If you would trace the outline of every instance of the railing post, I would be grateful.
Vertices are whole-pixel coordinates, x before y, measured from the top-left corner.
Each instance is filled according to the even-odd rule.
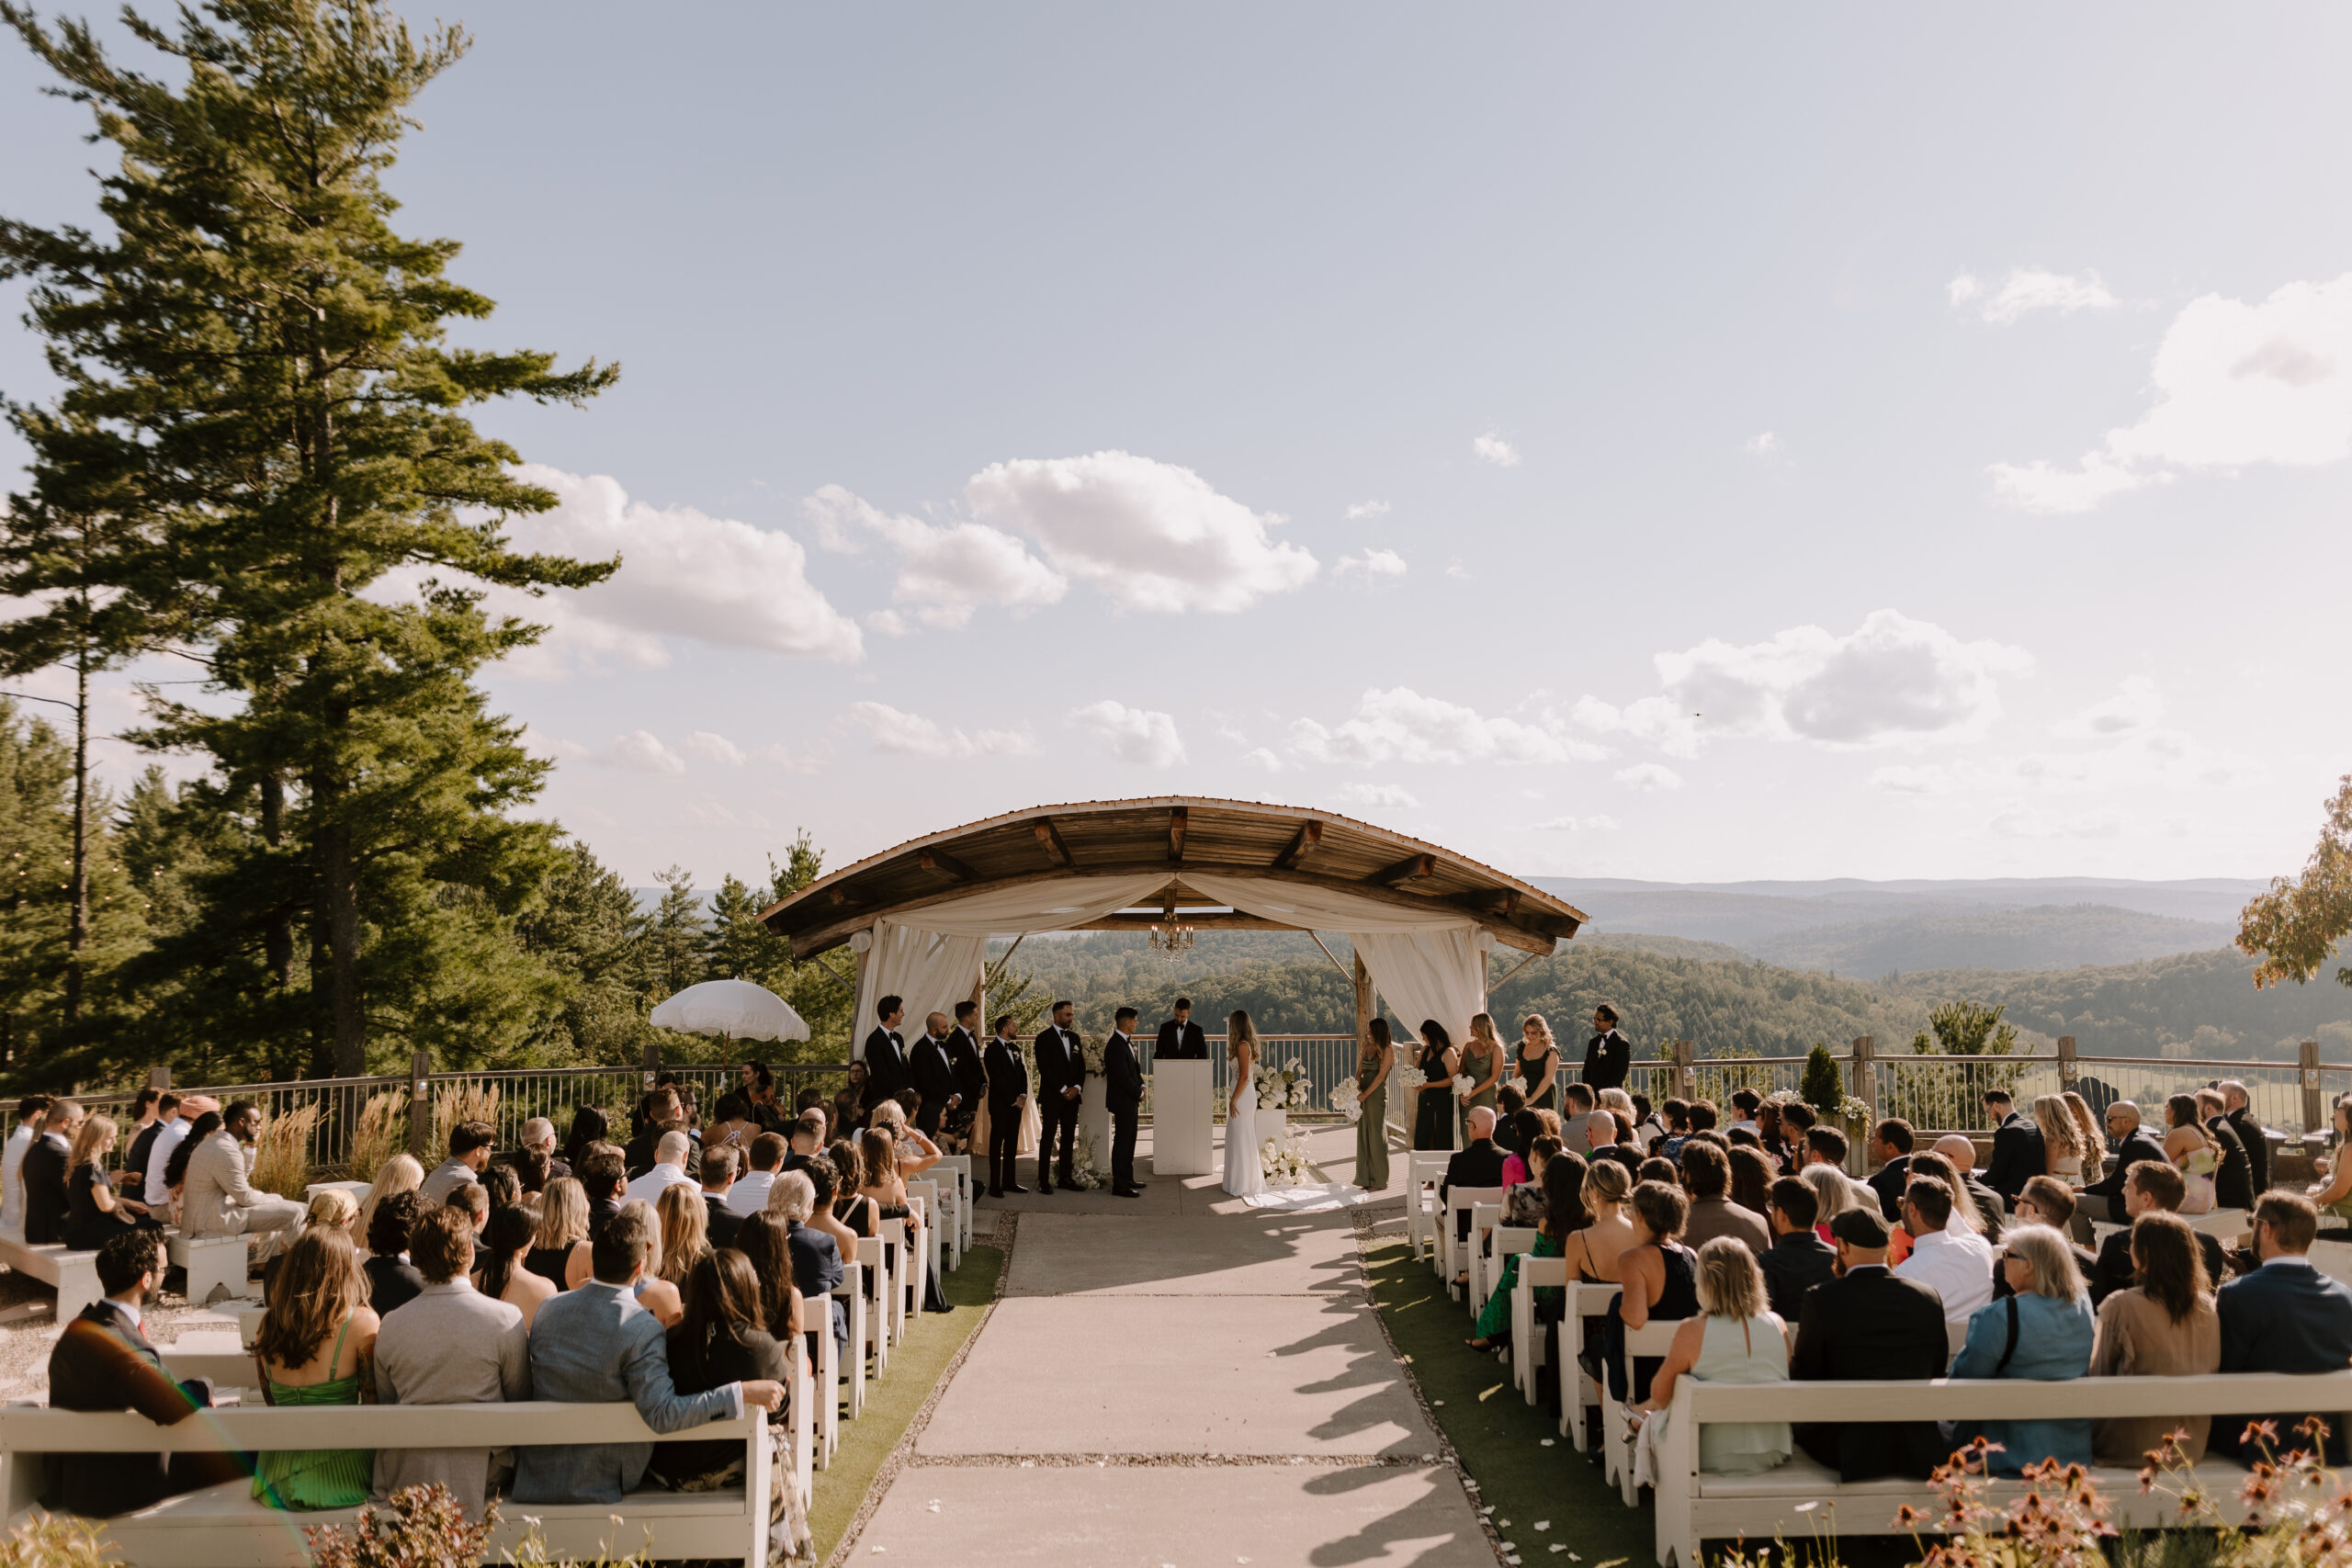
[[[2329,1130],[2329,1121],[2324,1111],[2317,1042],[2313,1041],[2300,1042],[2299,1054],[2303,1126],[2306,1134]]]
[[[427,1162],[433,1118],[427,1080],[431,1066],[430,1054],[420,1050],[413,1053],[410,1065],[408,1134],[409,1153],[422,1163]]]
[[[161,1090],[171,1089],[171,1069],[167,1065],[151,1066],[148,1077],[148,1086]]]
[[[1672,1045],[1674,1068],[1675,1097],[1688,1101],[1696,1098],[1693,1065],[1695,1055],[1694,1042],[1678,1039]]]
[[[658,1041],[650,1039],[643,1044],[641,1069],[641,1092],[650,1092],[655,1088],[661,1066],[661,1052]]]
[[[1853,1039],[1850,1043],[1849,1092],[1870,1106],[1871,1129],[1865,1129],[1866,1139],[1879,1119],[1879,1100],[1874,1064],[1874,1037],[1866,1035]]]
[[[2063,1093],[2076,1090],[2079,1077],[2076,1039],[2072,1035],[2059,1037],[2057,1043],[2057,1059],[2060,1087]]]

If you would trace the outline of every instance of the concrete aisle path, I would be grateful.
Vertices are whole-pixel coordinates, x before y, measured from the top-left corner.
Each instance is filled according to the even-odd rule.
[[[1140,1201],[1079,1193],[1011,1201],[1020,1216],[1002,1296],[929,1417],[910,1435],[910,1450],[844,1560],[942,1568],[1023,1563],[1091,1568],[1392,1564],[1463,1568],[1498,1562],[1464,1489],[1383,1336],[1366,1291],[1351,1213],[1269,1214],[1224,1198],[1214,1177],[1157,1179]],[[1351,1130],[1313,1133],[1309,1148],[1334,1181],[1349,1176]]]

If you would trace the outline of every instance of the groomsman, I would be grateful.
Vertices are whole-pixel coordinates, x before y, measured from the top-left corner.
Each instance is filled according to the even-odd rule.
[[[869,1113],[885,1100],[894,1099],[904,1086],[906,1065],[904,1043],[899,1030],[904,1012],[903,998],[894,994],[881,998],[876,1008],[880,1025],[865,1039],[865,1056],[869,1075],[862,1108]]]
[[[1631,1043],[1618,1030],[1619,1017],[1613,1007],[1604,1003],[1596,1008],[1592,1020],[1595,1036],[1589,1042],[1581,1077],[1584,1083],[1596,1090],[1623,1088],[1630,1068]]]
[[[1023,1193],[1030,1190],[1017,1184],[1016,1156],[1023,1106],[1028,1099],[1028,1075],[1011,1032],[1014,1016],[1009,1011],[999,1018],[984,1057],[989,1120],[988,1190],[991,1197],[1001,1197],[1005,1192]]]
[[[956,1026],[947,1038],[947,1048],[955,1078],[955,1099],[950,1101],[946,1126],[953,1132],[967,1134],[986,1091],[986,1077],[977,1034],[978,1005],[967,999],[956,1005]],[[967,1140],[965,1149],[970,1153]]]
[[[1114,1014],[1114,1029],[1105,1044],[1103,1065],[1106,1105],[1113,1118],[1112,1185],[1115,1196],[1133,1198],[1142,1196],[1142,1186],[1135,1179],[1135,1157],[1144,1083],[1142,1070],[1131,1046],[1131,1032],[1139,1016],[1133,1007],[1122,1007]]]
[[[1042,1124],[1038,1152],[1039,1192],[1051,1193],[1055,1189],[1049,1164],[1057,1169],[1063,1186],[1073,1187],[1077,1123],[1085,1070],[1080,1040],[1073,1029],[1075,1004],[1066,999],[1054,1003],[1050,1025],[1035,1038],[1034,1046],[1037,1067],[1037,1103]],[[1061,1140],[1057,1160],[1052,1156],[1057,1130]]]
[[[1206,1059],[1208,1055],[1204,1029],[1191,1020],[1192,1003],[1188,998],[1179,997],[1174,1003],[1173,1017],[1159,1026],[1155,1049],[1155,1060],[1187,1059]]]
[[[913,1121],[918,1131],[936,1142],[944,1115],[950,1109],[955,1090],[955,1076],[944,1038],[951,1024],[945,1013],[934,1011],[927,1015],[925,1033],[911,1049],[909,1066],[910,1083],[920,1096]]]

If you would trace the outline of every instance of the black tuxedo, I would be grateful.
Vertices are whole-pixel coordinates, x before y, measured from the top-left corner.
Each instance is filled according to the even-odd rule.
[[[2118,1291],[2130,1288],[2137,1282],[2131,1253],[2132,1228],[2128,1226],[2107,1235],[2086,1277],[2091,1302],[2095,1308]],[[2216,1237],[2199,1231],[2197,1238],[2209,1278],[2209,1287],[2217,1290],[2228,1278],[2225,1251]]]
[[[2007,1224],[2007,1206],[2003,1197],[1971,1172],[1962,1175],[1962,1184],[1967,1187],[1985,1221],[1984,1239],[1990,1244],[1997,1245]]]
[[[708,1244],[713,1249],[722,1249],[733,1247],[748,1217],[737,1213],[729,1207],[724,1195],[707,1191],[704,1195],[707,1212],[707,1236]]]
[[[1928,1380],[1943,1376],[1950,1354],[1941,1298],[1934,1288],[1871,1265],[1814,1286],[1803,1297],[1798,1337],[1789,1373],[1793,1381]],[[1805,1424],[1795,1427],[1795,1441],[1816,1461],[1839,1469],[1841,1480],[1850,1483],[1895,1473],[1923,1479],[1946,1457],[1946,1446],[1934,1422]]]
[[[115,1180],[119,1195],[143,1200],[144,1175],[149,1166],[153,1146],[164,1122],[159,1119],[138,1131],[131,1140],[121,1171]]]
[[[2204,1122],[2222,1150],[2215,1176],[2215,1206],[2250,1210],[2258,1192],[2252,1185],[2250,1156],[2238,1133],[2224,1115],[2217,1115]]]
[[[1135,1154],[1138,1133],[1140,1106],[1144,1089],[1144,1077],[1128,1035],[1114,1031],[1106,1043],[1103,1056],[1104,1100],[1113,1118],[1112,1181],[1114,1191],[1133,1190],[1135,1187]]]
[[[68,1210],[66,1180],[68,1148],[45,1132],[30,1143],[19,1167],[25,1199],[24,1238],[28,1245],[62,1244]]]
[[[2352,1360],[2352,1290],[2301,1260],[2279,1259],[2221,1288],[2217,1295],[2221,1338],[2221,1371],[2309,1373],[2343,1371]],[[2245,1424],[2267,1418],[2254,1416],[2216,1419],[2211,1445],[2218,1451],[2235,1454]],[[2303,1444],[2295,1428],[2304,1416],[2299,1413],[2267,1417],[2276,1422],[2278,1453]],[[2346,1447],[2345,1420],[2341,1413],[2326,1413],[2324,1417],[2333,1430],[2326,1448],[2338,1463]]]
[[[947,1098],[955,1092],[955,1073],[944,1043],[925,1033],[912,1047],[910,1057],[908,1084],[921,1096],[913,1120],[917,1130],[935,1140],[939,1134]]]
[[[2082,1189],[2077,1218],[2127,1223],[2122,1198],[2123,1182],[2131,1167],[2143,1160],[2165,1160],[2162,1143],[2143,1125],[2136,1127],[2119,1143],[2101,1179]]]
[[[1808,1291],[1834,1277],[1835,1250],[1809,1226],[1779,1236],[1758,1261],[1767,1285],[1770,1308],[1790,1323],[1801,1321],[1803,1301]]]
[[[1878,1196],[1883,1217],[1891,1224],[1900,1224],[1902,1197],[1907,1184],[1910,1155],[1899,1155],[1868,1179],[1868,1184]]]
[[[1207,1059],[1208,1053],[1204,1032],[1197,1021],[1188,1020],[1181,1025],[1170,1018],[1159,1027],[1155,1047],[1155,1059]]]
[[[1623,1088],[1629,1071],[1631,1054],[1630,1042],[1613,1026],[1607,1032],[1593,1037],[1588,1043],[1581,1077],[1583,1082],[1595,1089]]]
[[[898,1032],[877,1026],[866,1039],[864,1056],[869,1076],[860,1108],[869,1114],[886,1100],[894,1099],[906,1083],[907,1061],[903,1038]]]
[[[2238,1135],[2247,1156],[2250,1190],[2257,1200],[2268,1188],[2270,1152],[2267,1135],[2259,1121],[2247,1107],[2241,1107],[2227,1113],[2226,1121]]]
[[[1016,1161],[1021,1116],[1017,1101],[1028,1092],[1028,1071],[1015,1043],[993,1037],[987,1045],[983,1058],[989,1118],[988,1185],[990,1195],[1001,1195],[1003,1190],[1017,1184]]]
[[[51,1408],[93,1412],[137,1411],[160,1426],[173,1426],[210,1403],[210,1386],[200,1380],[183,1385],[167,1377],[158,1354],[131,1317],[113,1302],[103,1299],[88,1306],[71,1322],[51,1350],[48,1369]],[[234,1453],[137,1454],[64,1454],[44,1455],[43,1503],[51,1508],[96,1519],[147,1507],[161,1499],[246,1474]]]
[[[1042,1126],[1037,1156],[1040,1188],[1051,1189],[1051,1167],[1058,1169],[1064,1185],[1069,1185],[1075,1155],[1079,1099],[1063,1091],[1082,1089],[1085,1068],[1077,1032],[1049,1024],[1033,1042],[1038,1077],[1036,1099]],[[1053,1154],[1057,1133],[1061,1140],[1057,1157]]]
[[[2046,1173],[2046,1144],[2037,1124],[2021,1111],[2012,1111],[1995,1132],[1992,1161],[1984,1179],[1986,1185],[2000,1195],[2005,1202],[2014,1202],[2029,1179]]]
[[[958,1025],[947,1037],[947,1047],[955,1082],[955,1093],[960,1097],[960,1104],[945,1124],[959,1133],[968,1128],[987,1091],[986,1077],[977,1042],[967,1029]]]

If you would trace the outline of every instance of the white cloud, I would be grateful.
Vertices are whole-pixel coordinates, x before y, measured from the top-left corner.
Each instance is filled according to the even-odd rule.
[[[752,755],[761,761],[767,770],[799,774],[809,774],[817,772],[823,754],[805,756],[792,751],[779,743],[771,743],[758,749]]]
[[[1643,762],[1616,772],[1613,776],[1620,783],[1644,792],[1659,792],[1679,789],[1683,783],[1681,777],[1668,767],[1655,762]]]
[[[1369,584],[1399,581],[1408,574],[1408,566],[1403,558],[1393,550],[1369,547],[1362,556],[1341,556],[1335,565],[1334,577],[1342,580],[1358,578]]]
[[[1340,785],[1331,793],[1330,797],[1335,804],[1365,808],[1417,808],[1422,803],[1402,785],[1351,782]]]
[[[1589,730],[1629,733],[1657,745],[1670,755],[1690,755],[1706,737],[1727,735],[1850,746],[1971,739],[1981,736],[2000,712],[1998,676],[2029,670],[2032,660],[2023,650],[1989,641],[1963,642],[1940,627],[1888,609],[1872,613],[1854,633],[1840,637],[1811,625],[1787,629],[1766,642],[1736,646],[1712,638],[1691,649],[1655,656],[1666,694],[1617,708],[1589,697],[1577,702],[1572,716]]]
[[[1157,769],[1182,764],[1186,759],[1185,750],[1172,716],[1164,712],[1128,707],[1114,700],[1108,699],[1069,710],[1065,721],[1087,729],[1108,741],[1112,756],[1122,761]]]
[[[682,757],[655,736],[642,728],[616,736],[597,760],[608,765],[627,771],[673,776],[686,773],[686,764]]]
[[[1480,461],[1502,468],[1512,468],[1521,465],[1521,456],[1513,445],[1500,436],[1498,433],[1490,432],[1473,438],[1472,446],[1473,455]]]
[[[580,477],[537,464],[519,468],[517,477],[555,492],[559,504],[548,513],[508,519],[506,530],[516,549],[593,558],[623,558],[618,572],[596,587],[535,597],[509,589],[491,588],[485,608],[551,626],[539,659],[517,660],[518,672],[544,677],[564,673],[571,656],[611,655],[637,667],[660,668],[671,660],[664,639],[684,638],[722,646],[848,662],[863,657],[860,629],[807,579],[807,553],[792,536],[683,506],[659,508],[630,499],[617,480],[606,476]]]
[[[2065,315],[2083,310],[2114,309],[2120,302],[2105,287],[2095,271],[2078,276],[2060,274],[2038,266],[2011,268],[1998,290],[1984,299],[1980,314],[1988,323],[2009,324],[2033,310],[2052,310]],[[1971,274],[1962,273],[1948,286],[1949,301],[1955,308],[1984,296],[1984,285]]]
[[[1991,467],[1996,495],[2030,512],[2086,512],[2115,494],[2169,479],[2175,470],[2225,470],[2259,464],[2315,468],[2352,457],[2352,273],[2329,282],[2290,282],[2256,304],[2211,294],[2188,303],[2168,327],[2149,373],[2156,401],[2134,424],[2109,430],[2072,471],[2042,462]]]
[[[1459,764],[1478,761],[1525,763],[1586,760],[1606,754],[1601,749],[1569,737],[1548,716],[1539,722],[1481,715],[1469,707],[1426,696],[1402,686],[1364,692],[1355,716],[1329,728],[1313,719],[1299,719],[1291,726],[1291,744],[1296,751],[1316,761],[1368,764],[1395,761]]]
[[[2164,705],[2154,681],[2144,676],[2132,676],[2122,682],[2117,694],[2052,726],[2052,733],[2068,739],[2109,739],[2154,731],[2164,714]]]
[[[548,735],[526,724],[520,738],[525,751],[536,756],[555,761],[581,760],[590,756],[589,749],[578,742]]]
[[[1384,501],[1371,500],[1349,504],[1345,510],[1345,517],[1350,520],[1362,520],[1385,515],[1391,511],[1390,504]]]
[[[1245,752],[1240,760],[1243,765],[1259,769],[1271,773],[1283,772],[1285,765],[1278,755],[1268,748],[1259,747]]]
[[[1314,578],[1319,566],[1310,551],[1272,540],[1268,530],[1284,521],[1220,494],[1192,470],[1121,451],[1102,451],[1080,457],[1018,460],[995,464],[971,478],[964,496],[972,512],[1035,540],[1053,570],[1093,585],[1125,607],[1158,612],[1239,611],[1265,596],[1296,589]]]
[[[869,612],[862,618],[865,626],[878,634],[894,637],[901,637],[911,635],[914,629],[898,611],[885,609]]]
[[[1473,575],[1459,557],[1451,558],[1443,574],[1448,578],[1459,581],[1473,581]]]
[[[724,736],[710,731],[697,730],[689,735],[685,743],[685,751],[702,760],[732,767],[743,767],[749,760],[741,749]]]
[[[1586,818],[1565,816],[1529,825],[1530,830],[1545,831],[1575,832],[1616,830],[1620,825],[1614,818],[1606,815],[1598,815]]]
[[[914,613],[923,624],[946,630],[963,627],[978,605],[1000,606],[1019,615],[1057,602],[1068,592],[1068,578],[1031,555],[1020,538],[972,521],[936,525],[910,516],[888,514],[839,485],[825,485],[803,501],[800,507],[828,548],[854,550],[862,533],[879,536],[895,553],[899,565],[891,593],[895,603],[920,606]],[[888,611],[893,625],[891,635],[901,635],[905,623]],[[867,623],[883,629],[871,615]]]
[[[1779,451],[1780,444],[1774,432],[1767,431],[1758,434],[1743,444],[1743,450],[1751,455],[1760,457],[1772,457]]]
[[[1865,779],[1866,786],[1883,793],[1916,796],[1937,795],[1950,793],[1957,784],[1950,770],[1935,765],[1892,765],[1877,768]]]
[[[959,759],[988,755],[1027,755],[1037,750],[1035,740],[1026,732],[987,729],[969,734],[962,730],[944,728],[933,720],[870,700],[851,705],[849,717],[868,730],[876,751],[931,759]]]

